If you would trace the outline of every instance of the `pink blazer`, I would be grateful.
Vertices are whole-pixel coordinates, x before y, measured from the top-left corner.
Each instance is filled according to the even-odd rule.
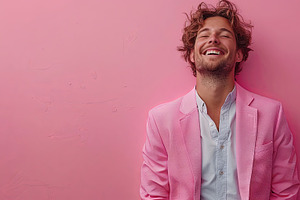
[[[236,107],[236,153],[238,180],[239,189],[242,200],[247,200],[290,199],[297,200],[297,195],[300,186],[297,171],[295,150],[293,144],[293,138],[283,113],[282,107],[280,103],[274,100],[257,95],[246,90],[236,83],[237,90]],[[201,180],[201,143],[199,119],[196,103],[195,91],[194,89],[186,95],[176,100],[156,107],[150,111],[147,126],[147,136],[143,151],[143,155],[144,161],[141,170],[141,184],[140,191],[141,199],[150,200],[200,200]]]

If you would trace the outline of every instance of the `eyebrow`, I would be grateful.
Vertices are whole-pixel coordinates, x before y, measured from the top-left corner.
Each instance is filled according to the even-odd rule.
[[[221,28],[220,30],[219,28],[220,32],[227,32],[231,34],[233,36],[235,35],[229,30],[225,28]],[[203,32],[211,30],[209,28],[205,28],[201,30],[197,33],[199,34]]]

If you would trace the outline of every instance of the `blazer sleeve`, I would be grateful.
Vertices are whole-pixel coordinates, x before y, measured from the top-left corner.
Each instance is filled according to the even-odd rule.
[[[283,112],[282,105],[280,104],[278,113],[277,122],[275,126],[274,138],[273,143],[274,141],[273,165],[272,180],[272,189],[270,197],[270,200],[298,200],[297,196],[299,191],[300,186],[298,176],[296,156],[295,149],[293,143],[293,137],[291,132],[289,128]]]
[[[168,157],[167,152],[153,116],[150,110],[147,125],[147,135],[143,150],[143,157],[144,161],[141,168],[141,180],[140,193],[141,199],[146,200],[165,200],[169,199],[169,191],[168,172],[167,163]]]

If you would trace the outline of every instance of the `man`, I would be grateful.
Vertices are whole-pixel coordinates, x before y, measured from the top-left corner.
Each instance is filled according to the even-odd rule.
[[[147,136],[143,151],[144,162],[142,166],[140,195],[142,199],[195,200],[238,200],[297,199],[299,188],[295,151],[292,136],[284,116],[281,104],[277,101],[266,98],[250,92],[244,89],[235,82],[235,75],[241,71],[240,63],[246,60],[251,49],[249,47],[251,39],[251,25],[244,22],[237,12],[235,5],[226,0],[218,2],[217,7],[209,7],[202,2],[196,11],[190,15],[189,24],[185,27],[182,39],[184,45],[178,49],[183,52],[185,58],[190,64],[196,79],[196,87],[186,95],[174,101],[158,106],[150,111],[147,126]]]

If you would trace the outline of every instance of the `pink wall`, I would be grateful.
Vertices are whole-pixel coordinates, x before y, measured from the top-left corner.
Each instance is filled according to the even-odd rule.
[[[0,125],[0,200],[7,200],[53,200],[100,200],[127,200],[138,199],[142,147],[145,137],[145,124],[148,110],[155,105],[171,100],[189,91],[194,86],[194,79],[175,47],[180,44],[181,30],[184,23],[184,12],[188,12],[200,2],[195,0],[156,0],[152,1],[130,0],[125,1],[73,0],[45,1],[33,0],[0,1]],[[298,0],[290,0],[286,5],[278,0],[236,0],[242,14],[254,24],[252,52],[238,81],[247,88],[262,94],[282,101],[290,126],[294,133],[298,157],[300,161],[300,125],[299,88],[300,58],[299,54],[300,38]]]

